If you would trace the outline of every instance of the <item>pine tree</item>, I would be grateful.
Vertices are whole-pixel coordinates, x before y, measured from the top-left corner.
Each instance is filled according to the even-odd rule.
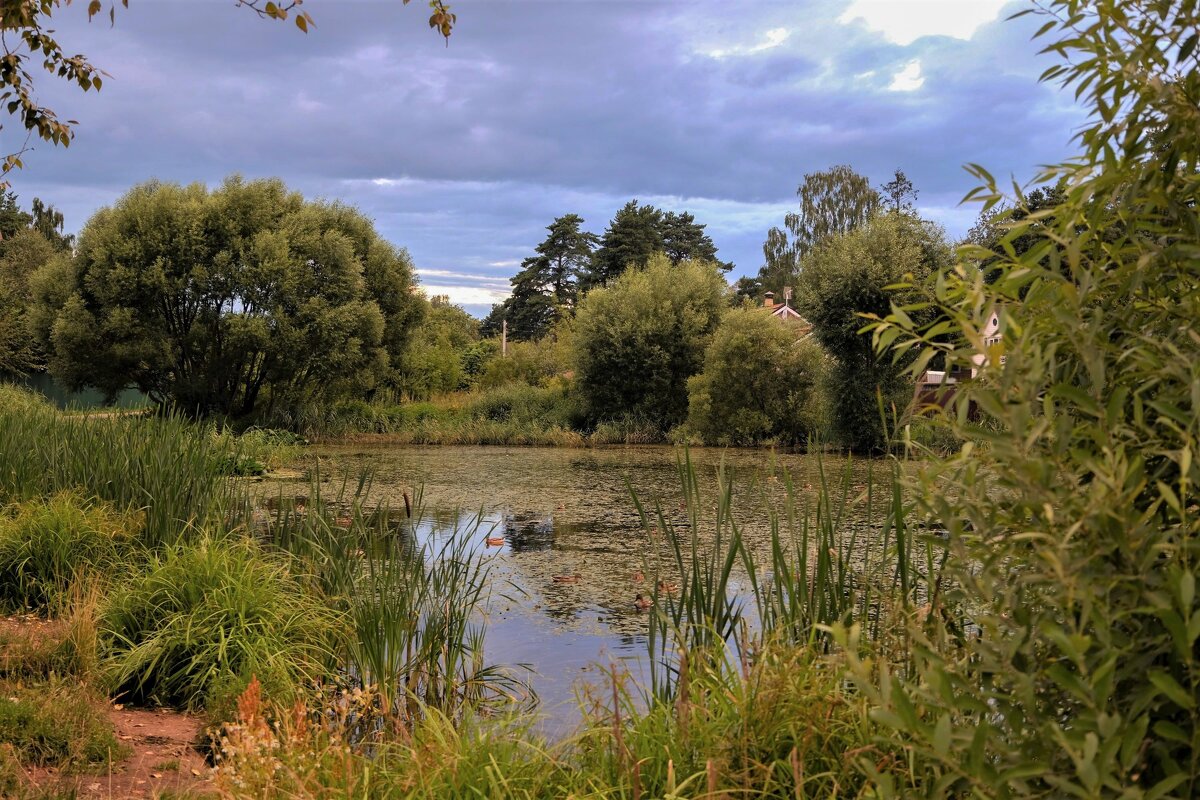
[[[522,261],[522,270],[511,279],[512,295],[495,308],[484,323],[483,329],[489,332],[498,331],[502,320],[507,320],[509,337],[515,340],[537,339],[544,335],[562,314],[571,312],[577,303],[579,278],[589,267],[598,238],[595,234],[582,230],[583,218],[575,214],[567,214],[554,220],[547,228],[549,234],[535,249],[538,254]]]

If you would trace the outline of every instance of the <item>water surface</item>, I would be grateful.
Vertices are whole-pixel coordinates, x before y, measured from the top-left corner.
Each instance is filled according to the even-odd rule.
[[[404,492],[420,499],[431,520],[417,534],[434,538],[481,518],[475,537],[492,563],[495,580],[488,620],[488,653],[493,662],[527,665],[550,728],[560,729],[576,718],[573,693],[576,683],[615,662],[644,677],[646,668],[646,612],[634,608],[635,595],[649,589],[637,574],[656,567],[670,569],[661,535],[653,542],[658,513],[682,531],[689,525],[679,467],[686,453],[670,446],[591,449],[356,445],[314,447],[306,465],[333,491],[367,471],[371,474],[370,501],[402,509]],[[701,514],[697,532],[702,539],[713,534],[720,470],[734,486],[734,515],[752,549],[765,558],[770,533],[769,508],[783,509],[790,478],[798,516],[812,511],[823,478],[840,506],[845,497],[845,529],[860,528],[869,533],[866,486],[889,468],[884,463],[766,451],[702,449],[688,453],[699,480]],[[636,494],[652,519],[645,526],[632,497]],[[877,514],[887,498],[870,498]],[[503,545],[486,546],[484,537],[503,539]],[[575,582],[561,582],[564,576],[579,576]]]

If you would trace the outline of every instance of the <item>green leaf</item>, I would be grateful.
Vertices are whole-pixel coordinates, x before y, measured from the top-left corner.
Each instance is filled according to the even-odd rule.
[[[1153,670],[1148,674],[1149,681],[1173,702],[1182,708],[1191,710],[1195,705],[1195,698],[1182,688],[1172,676],[1161,670]]]

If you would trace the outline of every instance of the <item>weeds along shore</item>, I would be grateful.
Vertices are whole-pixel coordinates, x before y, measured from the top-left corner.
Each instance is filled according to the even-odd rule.
[[[657,508],[640,506],[648,529],[661,531],[671,557],[654,565],[647,639],[654,669],[648,686],[617,670],[583,691],[583,723],[572,735],[550,743],[529,722],[533,698],[518,669],[484,661],[485,609],[492,589],[487,562],[472,555],[469,543],[484,533],[467,525],[437,545],[418,545],[409,519],[363,505],[368,480],[323,498],[317,485],[307,506],[267,513],[252,506],[242,483],[227,476],[246,456],[238,441],[182,419],[147,417],[86,418],[61,414],[25,393],[5,389],[0,394],[0,490],[5,504],[0,523],[0,601],[9,613],[31,613],[60,624],[61,638],[42,650],[6,643],[3,680],[53,688],[64,679],[89,698],[83,708],[103,698],[204,713],[220,791],[232,796],[438,795],[491,788],[529,796],[663,794],[738,788],[771,795],[822,794],[860,784],[864,777],[845,754],[877,750],[863,698],[848,688],[830,625],[861,620],[890,647],[888,615],[904,613],[903,595],[919,592],[908,571],[885,566],[883,559],[910,550],[890,511],[879,563],[852,568],[836,527],[837,506],[825,490],[812,518],[799,523],[793,506],[772,521],[772,564],[754,564],[729,513],[733,489],[723,481],[718,498],[700,498],[694,470],[684,455],[679,474],[694,523],[702,502],[717,502],[718,531],[675,530]],[[82,770],[104,768],[74,742],[56,762]],[[749,569],[754,591],[738,598],[728,584],[733,565]],[[47,758],[9,738],[18,766]],[[255,460],[273,456],[252,440]],[[81,742],[98,735],[84,724]]]

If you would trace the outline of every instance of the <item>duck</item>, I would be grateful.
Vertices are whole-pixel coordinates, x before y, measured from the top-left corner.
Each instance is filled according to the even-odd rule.
[[[491,546],[501,546],[505,544],[505,539],[501,536],[489,536],[485,538],[485,544],[490,547]]]
[[[633,573],[632,580],[636,583],[640,583],[645,581],[645,576],[643,570],[638,570]]]
[[[674,594],[678,589],[678,584],[668,581],[660,580],[657,585],[659,592],[666,594]]]
[[[634,603],[635,609],[640,610],[645,610],[650,608],[653,604],[653,600],[638,593],[635,598]]]
[[[582,577],[580,573],[573,573],[575,574],[557,575],[552,577],[553,582],[559,584],[571,584],[578,583]]]
[[[352,524],[352,518],[345,516],[335,519],[335,526],[341,528],[350,528]]]

